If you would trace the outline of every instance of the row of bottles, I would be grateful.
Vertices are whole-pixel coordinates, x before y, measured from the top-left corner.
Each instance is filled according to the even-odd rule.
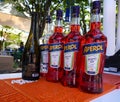
[[[96,0],[98,1],[93,1],[91,10],[91,14],[90,31],[82,36],[80,33],[80,16],[79,18],[80,11],[80,7],[78,6],[72,6],[71,9],[71,16],[70,31],[67,36],[64,36],[63,31],[63,27],[62,23],[63,19],[63,14],[62,10],[57,10],[56,15],[56,24],[54,28],[54,34],[50,33],[51,27],[51,19],[49,15],[46,21],[47,26],[47,33],[40,40],[40,51],[41,57],[39,61],[40,69],[40,75],[41,77],[45,77],[47,81],[54,82],[60,82],[65,86],[73,87],[77,87],[85,91],[95,93],[101,93],[103,90],[102,76],[104,65],[106,51],[107,43],[107,39],[100,30],[101,25],[100,18],[100,1]],[[35,76],[40,77],[39,76],[39,74],[37,75],[34,69],[33,64],[34,64],[35,67],[39,63],[33,63],[35,62],[32,63],[27,60],[22,60],[26,63],[23,63],[23,79],[33,79],[37,79],[32,77]],[[30,52],[30,48],[24,51],[28,52],[22,57],[26,57],[24,59],[28,56],[27,53],[29,54]],[[31,71],[28,75],[27,69],[28,71],[31,66]],[[33,78],[26,78],[25,76],[27,76],[31,77]],[[35,51],[37,49],[34,49],[34,53]],[[35,47],[37,46],[34,43]],[[37,53],[39,56],[40,58],[40,55]],[[36,59],[33,60],[37,61]]]

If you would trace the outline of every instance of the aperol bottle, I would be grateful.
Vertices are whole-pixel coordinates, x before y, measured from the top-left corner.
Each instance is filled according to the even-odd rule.
[[[49,46],[49,53],[48,58],[49,62],[48,67],[48,72],[46,76],[46,80],[49,81],[54,82],[58,82],[61,78],[63,71],[63,61],[64,63],[63,59],[64,53],[63,49],[64,45],[64,39],[63,32],[62,21],[63,17],[62,19],[63,14],[62,10],[58,9],[60,10],[57,10],[56,17],[56,24],[55,26],[53,35],[50,37],[48,42]]]
[[[75,87],[76,87],[77,83],[76,84],[77,79],[76,81],[77,75],[77,70],[79,69],[80,65],[80,47],[81,37],[82,37],[80,33],[80,23],[79,25],[80,21],[79,16],[80,11],[80,7],[78,6],[73,6],[71,12],[72,10],[72,12],[71,16],[72,14],[70,29],[70,33],[66,36],[64,46],[64,71],[63,76],[61,81],[64,86]]]
[[[90,27],[90,31],[88,31],[88,33],[84,35],[81,44],[82,53],[81,66],[81,74],[80,85],[81,89],[87,92],[94,93],[101,93],[103,90],[103,86],[102,75],[104,66],[106,51],[107,44],[107,40],[106,36],[102,33],[100,29],[101,25],[100,18],[100,1],[96,0],[98,1],[93,1],[92,6],[91,13],[92,11]]]
[[[53,33],[52,32],[52,24],[51,20],[52,22],[51,18],[50,13],[49,13],[46,19],[46,23],[45,27],[44,36],[41,37],[39,41],[40,41],[40,46],[41,54],[40,67],[40,73],[41,77],[46,77],[46,75],[48,71],[48,52],[49,48],[48,45],[48,41],[50,37]]]

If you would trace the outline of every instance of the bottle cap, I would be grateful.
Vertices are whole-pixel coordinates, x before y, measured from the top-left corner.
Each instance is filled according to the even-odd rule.
[[[73,6],[72,9],[72,17],[79,17],[80,9],[80,7],[78,6]]]
[[[70,8],[66,8],[65,21],[66,22],[70,22]]]
[[[46,18],[46,23],[51,23],[52,22],[51,17],[49,14]]]
[[[95,13],[99,14],[100,12],[101,6],[101,2],[99,1],[94,1],[92,4],[92,11],[91,9],[92,13]]]
[[[60,8],[58,11],[57,9],[56,18],[58,20],[62,20],[63,14],[62,10]]]

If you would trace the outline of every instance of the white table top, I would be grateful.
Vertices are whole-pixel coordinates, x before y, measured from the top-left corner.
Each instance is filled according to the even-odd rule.
[[[102,96],[91,101],[89,102],[120,102],[120,89],[116,89]]]
[[[6,74],[0,74],[0,79],[4,79],[17,78],[21,78],[22,77],[22,73],[10,73]],[[116,75],[120,76],[120,72],[117,73],[105,72],[104,73]]]
[[[11,73],[7,74],[0,74],[0,79],[4,79],[17,78],[21,78],[22,77],[22,73]]]

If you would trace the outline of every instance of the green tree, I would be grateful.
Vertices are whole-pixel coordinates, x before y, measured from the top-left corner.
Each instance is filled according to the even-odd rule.
[[[9,45],[10,44],[14,43],[15,44],[20,45],[21,40],[20,37],[22,33],[23,32],[13,32],[14,30],[14,28],[9,26],[2,26],[2,29],[0,31],[0,38],[3,37],[4,39],[5,40],[0,40],[0,49],[1,51],[3,47],[3,43],[5,43],[5,47]]]
[[[55,10],[59,8],[62,8],[65,12],[65,8],[68,7],[72,6],[73,5],[79,5],[81,8],[80,16],[81,18],[81,26],[83,33],[86,33],[87,26],[86,24],[86,20],[85,16],[89,13],[87,9],[87,8],[89,5],[89,0],[4,0],[7,2],[12,3],[15,8],[20,12],[27,13],[31,15],[31,12],[40,12],[40,22],[39,20],[40,24],[39,26],[40,30],[40,34],[39,37],[41,37],[42,36],[45,25],[45,19],[48,13],[48,9],[50,8],[50,11],[53,18],[54,19]]]

